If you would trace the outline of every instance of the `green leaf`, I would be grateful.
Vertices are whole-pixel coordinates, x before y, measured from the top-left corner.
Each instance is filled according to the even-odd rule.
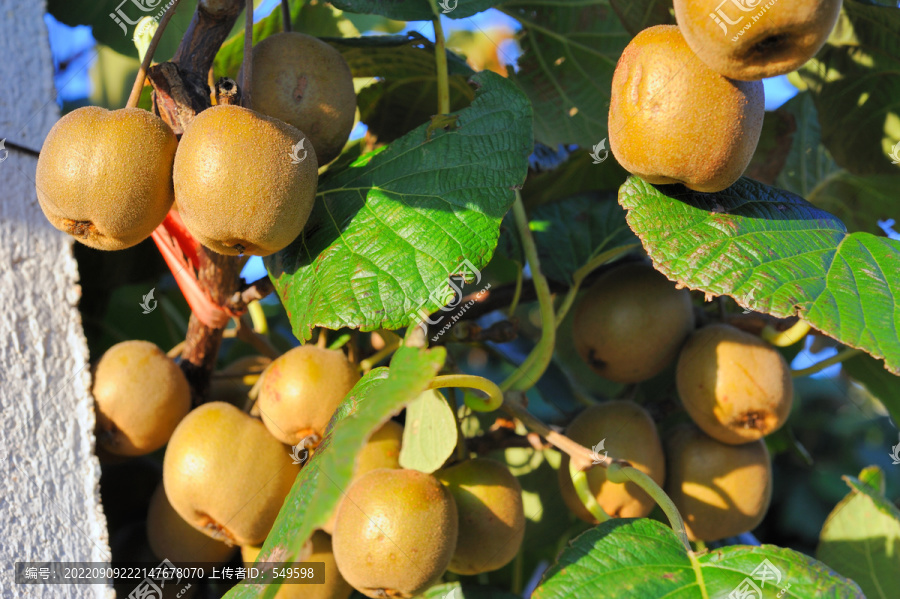
[[[601,591],[604,598],[664,597],[668,599],[725,598],[733,591],[751,583],[760,587],[764,597],[773,597],[781,589],[788,589],[786,596],[808,598],[865,598],[856,584],[837,575],[824,565],[798,552],[770,545],[751,546],[730,546],[693,557],[689,555],[672,530],[660,522],[649,519],[612,519],[577,537],[544,576],[542,583],[533,595],[533,599],[595,599]]]
[[[315,206],[303,234],[287,248],[264,261],[286,308],[296,337],[308,340],[314,327],[375,329],[380,328],[398,329],[414,322],[423,308],[429,314],[440,308],[450,291],[447,277],[465,267],[479,269],[488,263],[496,246],[500,221],[514,200],[514,188],[522,184],[531,147],[531,112],[527,100],[511,83],[494,73],[481,72],[472,79],[478,89],[471,107],[458,112],[457,128],[450,131],[439,130],[426,139],[426,124],[379,151],[363,157],[345,169],[329,173],[320,180]]]
[[[434,44],[420,34],[413,32],[406,36],[368,36],[356,38],[328,39],[324,40],[340,51],[349,66],[354,77],[378,77],[395,80],[427,76],[434,77],[436,70],[434,51]],[[449,75],[459,75],[469,77],[475,73],[461,57],[447,50],[448,71]]]
[[[838,171],[827,178],[806,197],[814,205],[833,214],[842,220],[850,232],[861,231],[883,236],[882,230],[876,222],[895,216],[899,213],[897,198],[897,193],[900,188],[900,174],[861,176],[851,174],[846,171]]]
[[[777,113],[789,115],[793,118],[796,129],[793,135],[793,141],[784,168],[774,184],[778,187],[793,192],[807,199],[813,191],[826,177],[839,170],[828,151],[821,142],[821,130],[812,94],[808,92],[801,92],[785,104]]]
[[[607,137],[607,119],[613,72],[618,59],[631,37],[610,7],[608,0],[585,0],[578,2],[550,3],[533,0],[513,0],[497,8],[521,22],[524,33],[520,40],[523,53],[519,60],[519,71],[509,73],[509,77],[523,89],[532,101],[535,117],[535,139],[552,147],[562,144],[577,144],[583,147],[591,147]]]
[[[681,186],[655,187],[634,176],[619,190],[619,203],[628,210],[627,222],[639,237],[658,270],[689,287],[716,295],[730,295],[743,307],[781,317],[798,315],[817,329],[851,347],[859,348],[878,358],[884,358],[890,371],[900,374],[900,310],[896,304],[900,293],[900,242],[859,232],[850,234],[836,217],[815,207],[798,196],[745,178],[723,192],[712,194],[693,192]]]
[[[611,5],[628,31],[634,35],[646,28],[662,24],[675,24],[675,19],[672,13],[672,0],[610,0]]]
[[[865,386],[868,391],[882,403],[891,415],[895,423],[900,427],[900,377],[893,375],[884,368],[884,363],[867,355],[861,354],[841,363],[847,374],[859,383]]]
[[[437,84],[436,76],[391,80],[379,81],[361,90],[358,96],[358,105],[360,113],[360,120],[368,126],[370,133],[374,134],[380,143],[389,143],[406,134],[426,121],[437,112],[438,103]],[[469,105],[474,97],[474,92],[461,75],[453,75],[449,77],[450,100],[451,111],[457,111]]]
[[[370,14],[376,14],[392,19],[407,21],[432,20],[436,17],[428,0],[333,0],[333,4],[340,9],[355,13]],[[486,10],[495,4],[495,0],[435,0],[438,15],[443,14],[452,19],[460,19],[469,17],[482,11]]]
[[[458,440],[458,431],[455,416],[445,397],[438,390],[427,390],[407,406],[406,417],[399,460],[401,467],[428,473],[432,473],[441,468],[455,450]]]
[[[897,99],[900,95],[900,80],[895,76],[900,69],[900,11],[895,7],[878,6],[854,0],[845,0],[839,21],[826,46],[799,71],[799,76],[813,94],[821,123],[823,141],[839,165],[856,175],[879,174],[896,174],[898,166],[890,158],[891,148],[900,141],[900,116]]]
[[[771,185],[775,183],[776,179],[784,169],[793,145],[796,126],[793,115],[782,109],[766,112],[760,138],[750,163],[743,176]]]
[[[629,175],[610,154],[607,160],[597,165],[588,150],[577,150],[571,154],[565,162],[555,169],[530,174],[526,185],[522,191],[523,202],[527,209],[573,195],[585,192],[616,191],[625,181]]]
[[[489,586],[481,585],[462,586],[459,582],[453,582],[433,586],[417,597],[424,599],[521,599],[518,595]]]
[[[869,599],[887,599],[895,596],[900,584],[900,510],[870,486],[846,475],[844,479],[853,489],[833,510],[823,526],[817,551],[817,558],[857,582]]]
[[[403,346],[394,354],[389,369],[379,368],[372,371],[360,380],[347,396],[332,419],[325,437],[301,471],[282,507],[257,560],[285,562],[297,560],[304,544],[314,530],[327,523],[351,481],[356,457],[372,433],[422,393],[443,365],[446,353],[443,348],[424,350]],[[226,596],[236,598],[256,598],[259,590],[246,583],[233,588]],[[266,594],[274,594],[275,585],[270,585]]]
[[[626,222],[625,213],[615,200],[614,193],[601,194],[582,194],[557,202],[541,205],[530,213],[530,225],[537,245],[543,273],[549,278],[570,285],[574,284],[573,274],[597,255],[617,247],[639,243]]]
[[[858,479],[860,483],[869,487],[875,494],[884,496],[885,492],[885,479],[883,470],[876,466],[868,466],[861,471]]]
[[[47,10],[59,21],[69,26],[89,25],[93,36],[99,43],[107,46],[120,54],[137,59],[138,53],[133,41],[136,24],[141,18],[148,16],[158,20],[169,2],[162,0],[143,0],[100,2],[93,0],[49,0]],[[161,62],[171,59],[187,30],[196,8],[196,2],[182,2],[171,19],[154,55],[154,62]]]

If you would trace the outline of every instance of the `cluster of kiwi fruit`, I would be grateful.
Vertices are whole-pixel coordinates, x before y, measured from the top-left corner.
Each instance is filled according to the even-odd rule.
[[[758,145],[765,109],[762,79],[786,74],[802,66],[824,45],[840,14],[842,0],[795,0],[772,3],[744,2],[723,3],[718,0],[674,0],[677,25],[658,25],[641,31],[627,46],[620,58],[613,77],[608,126],[611,152],[625,169],[652,184],[682,184],[696,192],[719,192],[731,186],[745,171]],[[728,13],[728,24],[716,15],[720,8]]]
[[[779,351],[758,336],[720,322],[697,328],[691,295],[642,262],[620,265],[605,273],[583,295],[576,306],[573,323],[573,341],[579,354],[596,374],[614,382],[630,384],[648,381],[675,363],[675,387],[686,417],[668,419],[664,444],[652,417],[643,407],[632,401],[608,401],[591,407],[576,416],[565,431],[568,437],[589,447],[605,439],[605,449],[616,458],[625,459],[663,486],[683,515],[691,540],[712,541],[740,534],[755,528],[766,514],[771,496],[771,464],[763,437],[782,427],[790,412],[793,396],[791,369]],[[653,509],[654,501],[633,483],[619,484],[608,481],[603,468],[592,468],[587,474],[590,489],[600,507],[611,517],[643,517]],[[563,497],[574,514],[589,522],[596,521],[576,495],[565,457],[559,475]]]
[[[299,447],[315,452],[336,409],[359,379],[358,368],[342,352],[303,344],[274,359],[248,356],[225,368],[213,380],[211,401],[191,410],[190,388],[180,368],[153,343],[127,340],[108,349],[95,366],[93,392],[96,400],[98,453],[108,462],[149,454],[164,447],[161,481],[153,493],[146,511],[146,541],[154,555],[174,562],[226,563],[239,545],[244,562],[253,563],[305,460],[295,463]],[[525,520],[520,484],[503,463],[479,457],[453,463],[432,474],[401,468],[399,459],[404,427],[391,419],[373,433],[356,457],[352,480],[332,518],[313,535],[301,559],[326,563],[326,585],[282,585],[277,597],[347,599],[354,588],[371,597],[413,597],[436,582],[447,571],[472,576],[497,569],[512,561],[522,544]],[[255,402],[247,400],[252,385],[256,387]]]
[[[35,181],[39,203],[50,223],[96,250],[119,250],[133,246],[149,237],[174,206],[190,233],[207,248],[226,255],[268,255],[283,249],[301,233],[312,209],[317,186],[318,167],[329,163],[340,153],[349,136],[355,118],[356,100],[351,71],[339,52],[316,38],[293,31],[269,36],[252,50],[252,106],[248,108],[223,103],[203,111],[188,125],[180,140],[163,120],[151,112],[132,107],[111,111],[97,107],[82,107],[60,118],[47,136],[38,161]],[[292,150],[300,143],[308,154],[298,162],[292,158]]]

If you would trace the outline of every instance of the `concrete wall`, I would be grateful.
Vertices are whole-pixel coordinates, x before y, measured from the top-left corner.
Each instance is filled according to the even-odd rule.
[[[0,597],[112,597],[112,589],[104,585],[15,587],[12,580],[12,564],[17,561],[109,561],[106,521],[99,502],[99,464],[93,453],[94,404],[89,393],[90,379],[87,348],[77,307],[80,293],[77,268],[72,252],[72,240],[49,226],[38,205],[34,187],[36,158],[8,147],[8,153],[0,151],[0,326]],[[53,83],[53,67],[44,19],[44,1],[0,0],[0,138],[37,150],[59,114]]]

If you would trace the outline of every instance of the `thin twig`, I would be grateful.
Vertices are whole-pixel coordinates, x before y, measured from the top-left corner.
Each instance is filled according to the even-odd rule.
[[[253,15],[254,11],[253,0],[246,0],[246,13],[245,34],[243,58],[243,78],[241,84],[241,95],[242,93],[241,105],[245,108],[251,108],[252,57],[253,35]]]
[[[178,5],[181,0],[173,0],[173,4],[165,13],[159,23],[159,25],[148,47],[147,51],[141,64],[127,102],[125,107],[132,108],[136,107],[140,99],[141,93],[144,86],[148,70],[155,52],[168,23],[174,15]]]
[[[283,32],[291,32],[292,30],[291,15],[290,11],[289,0],[281,0],[281,5],[283,28]]]
[[[251,345],[262,354],[273,359],[277,359],[281,354],[271,343],[266,337],[257,333],[253,329],[252,325],[246,315],[237,320],[236,333],[236,337],[241,340]]]

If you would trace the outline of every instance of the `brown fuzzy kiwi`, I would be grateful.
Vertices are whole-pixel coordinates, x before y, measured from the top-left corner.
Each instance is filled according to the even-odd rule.
[[[238,106],[221,104],[203,111],[190,123],[183,135],[175,158],[173,176],[176,203],[184,225],[201,244],[221,254],[267,256],[284,248],[300,235],[312,209],[317,186],[317,161],[314,149],[307,147],[299,154],[304,158],[297,164],[293,153],[295,146],[307,137],[303,132],[281,121]]]
[[[253,47],[252,109],[290,124],[308,134],[320,165],[326,165],[339,155],[348,139],[354,123],[356,108],[356,95],[351,71],[341,54],[330,45],[312,36],[297,32],[287,32],[271,35]]]
[[[715,324],[697,330],[684,346],[679,357],[676,373],[677,390],[682,403],[694,422],[707,434],[723,443],[740,444],[757,440],[779,429],[786,421],[790,413],[793,395],[793,380],[789,366],[778,350],[757,336],[724,324]]]
[[[44,142],[37,165],[35,180],[38,199],[43,212],[54,227],[71,235],[84,244],[99,250],[121,250],[135,245],[147,238],[162,223],[173,202],[173,163],[178,143],[176,136],[166,123],[146,110],[131,108],[110,111],[99,107],[89,106],[77,109],[64,116],[53,127]]]
[[[716,192],[726,189],[741,177],[755,152],[762,128],[765,107],[763,83],[731,80],[710,69],[690,49],[676,26],[660,25],[643,30],[629,44],[621,55],[613,77],[608,124],[610,148],[617,160],[626,170],[652,184],[682,184],[699,192]]]
[[[93,393],[97,407],[97,444],[112,454],[128,456],[144,455],[158,449],[166,444],[178,424],[189,412],[191,405],[190,387],[181,369],[156,345],[145,341],[133,340],[116,344],[104,353],[94,371]]]
[[[789,73],[799,68],[817,53],[827,40],[840,14],[842,0],[795,0],[763,3],[763,0],[733,0],[729,3],[718,0],[674,0],[675,17],[687,43],[699,58],[712,69],[727,77],[740,80],[759,80]]]

